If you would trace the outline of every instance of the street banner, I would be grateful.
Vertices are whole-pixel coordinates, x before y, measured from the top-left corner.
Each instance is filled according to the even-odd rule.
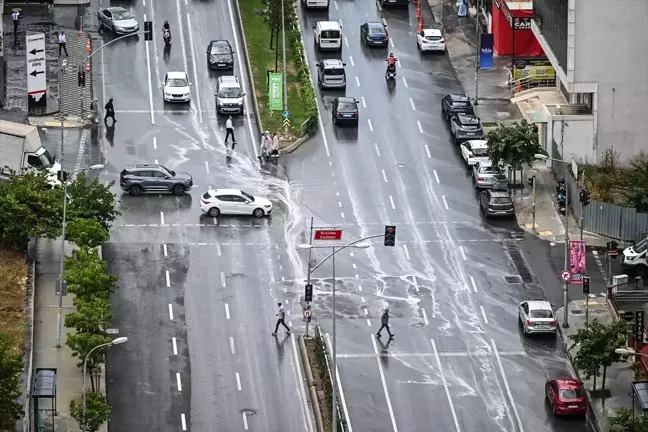
[[[587,274],[586,267],[586,241],[575,241],[570,240],[569,245],[570,262],[571,284],[583,284],[583,277]]]
[[[493,69],[493,56],[494,38],[492,33],[482,33],[480,40],[480,54],[479,63],[480,69]]]
[[[282,73],[269,73],[269,106],[270,110],[277,111],[283,111],[283,82]]]

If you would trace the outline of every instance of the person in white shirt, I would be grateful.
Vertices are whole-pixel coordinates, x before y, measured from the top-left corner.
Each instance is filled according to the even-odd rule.
[[[291,329],[286,325],[285,320],[286,314],[281,302],[280,302],[276,305],[278,305],[277,320],[274,332],[273,331],[272,336],[276,336],[280,325],[282,325],[286,329],[286,333],[290,335]]]
[[[66,36],[64,32],[60,31],[58,38],[59,46],[59,57],[61,56],[61,52],[65,50],[65,55],[68,56],[68,54],[66,46]]]
[[[17,33],[19,22],[20,14],[18,11],[14,10],[14,11],[11,15],[14,27],[14,32],[13,30],[14,37]]]
[[[236,140],[234,134],[233,124],[232,120],[232,116],[229,116],[226,122],[226,131],[225,142],[227,145],[230,135],[232,138],[232,149],[234,149],[236,144]]]
[[[277,133],[274,133],[273,137],[272,138],[272,145],[270,149],[270,154],[273,155],[278,154],[279,152],[279,137]]]

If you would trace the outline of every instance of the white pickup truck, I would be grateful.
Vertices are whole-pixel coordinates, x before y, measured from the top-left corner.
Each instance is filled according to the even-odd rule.
[[[34,171],[43,170],[47,172],[49,183],[53,186],[60,186],[61,166],[42,145],[39,133],[36,127],[8,121],[0,120],[0,181],[8,181],[12,176],[22,175]]]

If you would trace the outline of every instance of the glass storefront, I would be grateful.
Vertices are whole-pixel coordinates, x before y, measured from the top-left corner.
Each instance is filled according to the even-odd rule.
[[[568,23],[568,0],[533,0],[533,7],[534,19],[540,29],[542,34],[551,48],[552,52],[556,56],[561,67],[565,71],[567,71],[567,45]]]

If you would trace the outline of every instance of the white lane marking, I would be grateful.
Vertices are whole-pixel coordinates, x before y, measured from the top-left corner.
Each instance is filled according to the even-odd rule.
[[[342,202],[338,201],[338,207],[341,208],[342,208]]]
[[[424,148],[425,148],[426,154],[428,158],[431,158],[431,153],[429,148],[427,144],[426,144]]]
[[[424,358],[433,357],[437,355],[433,352],[424,353],[420,352],[411,353],[397,352],[382,352],[378,355],[369,353],[359,354],[349,354],[347,353],[337,354],[337,358],[373,358],[377,357],[386,358],[413,358],[420,357]],[[467,357],[480,358],[494,357],[495,354],[485,353],[453,351],[451,352],[438,352],[438,356],[450,358],[456,357],[463,358]],[[499,353],[501,357],[529,357],[528,353],[524,351],[511,351],[509,352],[501,352]],[[570,370],[570,372],[574,377],[576,373]]]
[[[222,287],[225,288],[226,286],[226,281],[225,274],[222,272],[220,272],[220,279]]]
[[[230,312],[228,303],[226,303],[224,304],[225,310],[226,319],[229,320],[230,318]]]
[[[257,139],[256,135],[253,129],[252,123],[251,110],[246,110],[245,117],[246,115],[246,123],[248,127],[251,143],[256,143]],[[238,65],[243,65],[241,54],[242,51],[240,47],[237,31],[233,31],[234,40]],[[252,98],[247,79],[243,79],[243,89],[246,94],[247,103],[245,104],[249,107],[253,106],[251,98]],[[227,3],[231,26],[232,29],[238,29],[238,22],[235,21],[231,3],[231,0],[228,0]],[[326,134],[322,133],[323,138],[327,151],[327,156],[329,156],[327,140],[326,139]],[[252,144],[255,158],[259,157],[257,146]],[[320,130],[324,130],[321,118],[321,116],[318,116],[320,125]],[[248,74],[248,79],[253,79],[249,76]]]
[[[248,430],[248,426],[247,417],[246,413],[242,413],[243,422],[244,430]]]
[[[197,72],[195,51],[194,44],[193,31],[189,31],[189,46],[191,54],[191,58],[193,69],[194,80],[194,84],[196,95],[196,99],[199,116],[200,123],[203,123],[203,113],[201,103],[200,88],[198,80],[198,76]],[[188,27],[190,30],[193,29],[189,13],[186,13]]]
[[[360,83],[359,79],[356,75],[355,79],[358,87],[362,86],[360,84]]]
[[[339,392],[339,400],[342,406],[343,411],[347,422],[347,428],[348,432],[354,432],[352,427],[348,409],[347,407],[346,400],[343,387],[342,388],[341,380],[339,372],[339,369],[336,364],[335,374],[337,383],[337,388]],[[332,346],[330,336],[327,332],[325,336],[328,347],[330,353],[332,350]]]
[[[464,247],[463,246],[459,246],[460,253],[462,257],[463,260],[467,260],[467,258]]]
[[[366,320],[368,326],[371,327],[371,320],[369,319]]]
[[[410,261],[410,256],[408,248],[406,244],[403,244],[403,247],[405,255],[408,261],[409,259]]]
[[[361,297],[361,302],[364,303],[366,302],[364,297]]]
[[[349,46],[348,41],[346,37],[346,36],[343,37],[346,48],[347,47]]]
[[[449,209],[446,198],[445,196],[442,196],[442,200],[445,208],[446,210],[450,210]]]
[[[334,0],[333,3],[336,10],[339,10],[339,7],[337,1]]]
[[[484,307],[480,305],[480,309],[484,323],[487,324],[489,323]]]
[[[470,279],[473,290],[474,293],[478,293],[478,289],[476,283],[476,282],[473,276],[470,276]]]
[[[210,170],[208,161],[206,159],[205,161],[205,165],[206,173],[209,174],[210,174]]]
[[[381,154],[380,153],[379,148],[377,143],[374,144],[375,150],[376,152],[379,157],[380,157]]]
[[[386,381],[382,363],[380,358],[381,357],[377,356],[377,363],[381,380],[385,395],[388,409],[392,424],[393,432],[399,432],[397,427],[393,409]],[[379,354],[377,346],[375,337],[372,335],[370,335],[375,354]]]
[[[173,309],[172,304],[169,304],[168,306],[169,312],[169,316],[171,321],[172,319],[172,322],[174,318],[173,313]]]
[[[106,104],[106,87],[105,82],[106,78],[105,69],[104,49],[101,49],[101,65],[102,85],[102,103]]]
[[[391,39],[390,37],[389,42],[392,48],[394,48],[394,43],[392,37]]]
[[[367,308],[365,306],[363,309],[365,315],[366,317],[369,313]]]
[[[491,343],[502,377],[505,387],[506,392],[510,403],[513,409],[517,424],[518,424],[518,432],[524,432],[523,426],[516,406],[510,388],[500,356],[496,346],[495,340],[491,338]]]
[[[341,212],[341,218],[344,219],[345,219],[345,217],[344,212]]]
[[[429,324],[429,322],[426,311],[424,308],[421,308],[422,313],[425,325],[428,326]]]
[[[409,99],[411,107],[412,107],[412,110],[416,111],[416,107],[415,107],[413,99],[410,97]]]
[[[389,182],[388,181],[385,170],[383,170],[385,169],[381,170],[383,178],[385,183]]]
[[[433,172],[435,179],[438,185],[439,183],[440,185],[440,180],[438,174],[436,170],[433,170]]]
[[[185,49],[186,46],[185,41],[183,29],[183,21],[181,7],[180,0],[176,0],[177,14],[179,26],[180,39],[181,49],[183,60],[184,71],[186,72],[188,69],[188,62],[187,55]]]
[[[166,279],[166,283],[167,287],[170,287],[170,275],[168,270],[166,270],[165,273]]]
[[[373,128],[372,123],[370,119],[368,119],[368,121],[369,129],[373,132],[374,129]]]
[[[420,133],[422,134],[424,133],[423,130],[421,122],[418,119],[417,121],[417,125]]]
[[[402,77],[402,80],[406,88],[408,88],[408,84],[406,78],[404,77]]]
[[[235,374],[237,385],[238,391],[242,391],[242,387],[241,382],[240,375],[237,371]]]
[[[395,204],[392,196],[390,195],[389,194],[389,199],[392,209],[395,210]]]
[[[158,163],[158,159],[155,159],[154,162],[157,166]]]
[[[234,338],[232,337],[229,338],[230,342],[230,346],[231,352],[232,354],[236,354],[235,346],[234,342]]]
[[[352,267],[354,270],[358,268],[357,267],[355,263],[352,263]]]
[[[340,27],[343,27],[343,24],[341,19],[338,19],[338,21],[340,25]]]
[[[163,253],[166,258],[168,255],[168,253],[167,244],[163,244]]]
[[[350,59],[351,66],[355,66],[354,63],[353,57],[351,56],[349,56],[349,61]]]
[[[153,137],[153,146],[154,150],[157,150],[157,138],[155,137]]]
[[[376,1],[376,4],[380,12],[381,10],[382,12],[382,6],[381,8],[380,2]]]
[[[382,18],[382,22],[385,28],[386,30],[388,26],[385,18]]]
[[[181,417],[182,430],[185,431],[187,430],[186,422],[186,418],[184,412],[183,414],[182,412]]]
[[[455,408],[453,404],[449,389],[446,378],[444,373],[439,354],[434,339],[431,339],[432,346],[434,354],[442,381],[449,404],[455,427],[457,432],[461,432],[461,431]]]
[[[182,388],[181,379],[180,373],[176,373],[176,378],[177,388],[179,392],[182,392]]]
[[[304,417],[304,424],[308,432],[312,432],[313,428],[309,412],[308,404],[303,383],[304,383],[301,367],[296,363],[296,359],[298,359],[297,345],[296,341],[296,337],[291,337],[293,353],[293,360],[291,364],[298,374],[296,374],[297,378],[296,385],[298,389],[298,393],[301,400],[302,410],[302,414]]]
[[[152,86],[152,76],[151,71],[150,52],[149,45],[145,40],[145,46],[147,65],[148,86],[149,94],[150,116],[152,124],[155,124],[154,113],[153,95]],[[144,13],[144,21],[147,21],[147,17]],[[105,79],[105,74],[102,78],[102,80]]]
[[[220,243],[216,243],[217,254],[218,256],[222,256],[222,253]]]
[[[177,342],[176,338],[174,337],[172,337],[172,341],[173,353],[174,355],[178,355]]]
[[[164,214],[161,210],[160,214],[161,222],[161,226],[165,225]]]
[[[362,104],[365,109],[367,107],[366,102],[364,98],[365,97],[361,97]]]

